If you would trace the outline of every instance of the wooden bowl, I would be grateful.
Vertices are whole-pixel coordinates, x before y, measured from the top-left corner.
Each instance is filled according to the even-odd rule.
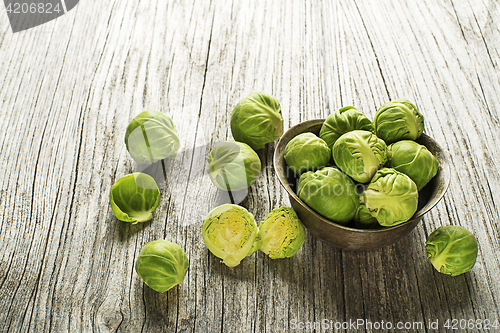
[[[358,251],[372,250],[392,244],[410,233],[418,224],[426,213],[432,209],[443,197],[448,187],[450,179],[450,169],[446,155],[440,146],[431,138],[424,133],[415,141],[425,146],[439,160],[439,169],[435,176],[419,193],[419,201],[417,211],[409,221],[396,226],[377,229],[357,229],[353,227],[340,225],[325,218],[317,213],[300,200],[296,193],[297,178],[287,166],[284,157],[284,149],[290,140],[301,133],[310,132],[318,134],[325,119],[317,119],[303,122],[290,128],[280,139],[274,153],[274,168],[282,185],[288,193],[291,205],[307,229],[322,240],[342,249]]]

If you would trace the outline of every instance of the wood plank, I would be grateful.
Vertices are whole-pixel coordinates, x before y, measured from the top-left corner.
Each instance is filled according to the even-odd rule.
[[[57,20],[22,33],[12,34],[6,20],[0,21],[0,124],[0,162],[0,292],[0,317],[9,331],[187,331],[274,332],[293,331],[292,322],[346,322],[360,318],[376,322],[424,322],[451,319],[498,319],[500,293],[498,207],[500,192],[495,185],[499,182],[498,89],[499,8],[494,2],[420,1],[338,1],[320,2],[285,1],[176,1],[84,3]],[[225,198],[211,183],[205,171],[208,151],[216,142],[233,139],[229,128],[230,113],[240,99],[256,89],[274,94],[281,103],[286,129],[304,120],[322,118],[341,106],[353,105],[372,118],[380,104],[402,96],[414,101],[426,118],[426,131],[450,154],[452,181],[445,197],[407,238],[381,250],[357,253],[338,250],[308,234],[302,251],[287,260],[270,260],[261,251],[244,260],[240,266],[229,270],[205,248],[200,231],[204,216]],[[167,163],[167,180],[160,183],[162,200],[153,220],[137,226],[117,221],[108,205],[108,193],[115,179],[140,168],[128,155],[123,141],[126,125],[136,114],[151,108],[172,116],[183,144],[176,159]],[[446,224],[462,225],[476,234],[481,251],[473,271],[454,278],[437,273],[425,257],[424,242],[433,229]],[[144,285],[133,269],[140,249],[152,240],[163,238],[179,243],[190,257],[190,268],[184,282],[167,293],[159,294]],[[272,168],[273,143],[258,152],[263,165],[261,175],[242,204],[260,221],[273,209],[290,203]]]

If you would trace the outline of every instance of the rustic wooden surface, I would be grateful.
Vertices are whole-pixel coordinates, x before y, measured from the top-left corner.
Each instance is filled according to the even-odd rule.
[[[374,322],[424,322],[423,332],[443,332],[446,319],[500,320],[500,259],[499,252],[500,156],[500,59],[499,2],[494,0],[276,1],[81,1],[78,7],[53,22],[13,35],[2,4],[0,8],[0,323],[0,331],[19,332],[252,332],[323,331],[319,328],[293,330],[298,325],[327,320],[340,323],[364,319]],[[256,90],[267,91],[280,99],[286,128],[308,119],[322,118],[341,106],[354,105],[372,119],[378,105],[401,96],[414,101],[426,118],[426,132],[448,152],[451,162],[451,184],[444,198],[409,236],[389,247],[363,253],[340,251],[308,234],[301,252],[287,260],[270,260],[260,252],[244,260],[241,265],[230,270],[207,251],[201,236],[202,219],[221,197],[204,172],[208,147],[215,142],[230,139],[229,114],[239,99]],[[173,118],[182,141],[181,152],[168,169],[172,177],[162,189],[162,199],[152,221],[135,226],[115,220],[108,203],[108,192],[116,179],[137,169],[122,140],[129,120],[147,108],[162,111]],[[474,232],[479,242],[479,259],[471,272],[453,278],[437,273],[426,259],[424,245],[427,235],[440,225],[460,225]],[[165,238],[182,245],[191,261],[185,282],[165,294],[156,293],[144,285],[133,269],[140,249],[151,240]],[[271,209],[290,204],[271,167],[275,142],[259,152],[264,170],[243,204],[261,221]],[[330,331],[375,332],[382,330],[353,327]],[[440,329],[428,328],[428,323],[438,320]],[[469,332],[499,332],[477,328]]]

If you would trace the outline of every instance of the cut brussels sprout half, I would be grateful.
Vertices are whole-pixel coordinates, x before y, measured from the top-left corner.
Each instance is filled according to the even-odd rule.
[[[209,154],[208,159],[209,166],[207,171],[214,185],[220,189],[228,191],[237,191],[248,188],[255,182],[261,171],[261,164],[258,154],[250,147],[243,143],[232,141],[217,143]]]
[[[315,170],[321,167],[328,165],[331,157],[331,150],[323,140],[312,133],[307,132],[298,135],[288,142],[284,151],[284,158],[287,164],[295,174],[300,174],[309,170]]]
[[[175,158],[180,145],[180,143],[175,126],[171,118],[165,114],[154,110],[145,111],[136,116],[129,124],[126,130],[125,139],[125,143],[128,151],[132,157],[137,163],[144,164],[152,164],[160,160],[167,158]]]
[[[297,253],[304,243],[305,235],[305,230],[294,210],[288,207],[280,207],[267,214],[266,219],[259,225],[259,235],[262,243],[260,249],[272,259],[285,258],[290,257]]]
[[[376,135],[382,139],[388,144],[404,139],[415,140],[421,135],[424,129],[424,117],[412,103],[405,99],[399,99],[383,104],[377,111],[373,122]]]
[[[158,206],[160,202],[160,192],[154,179],[150,175],[139,172],[127,175],[117,180],[111,188],[110,195],[110,203],[113,212],[117,219],[126,222],[131,222],[134,224],[147,221],[152,218],[152,213]]]
[[[439,227],[428,236],[425,247],[427,257],[437,271],[441,273],[453,276],[459,275],[468,271],[474,267],[477,258],[478,248],[477,241],[473,234],[465,228],[458,226],[453,226],[449,225]]]
[[[204,241],[208,249],[217,257],[223,260],[223,263],[230,267],[234,267],[240,264],[241,260],[253,253],[260,248],[260,241],[258,237],[258,228],[253,215],[244,208],[240,206],[231,204],[225,204],[215,208],[209,212],[204,221],[202,231]]]
[[[235,141],[246,143],[255,150],[264,148],[265,144],[277,140],[283,133],[283,121],[280,104],[276,98],[264,92],[254,92],[239,102],[233,110],[230,121],[231,131]]]
[[[332,154],[335,164],[344,172],[358,182],[364,183],[368,183],[379,168],[384,165],[387,159],[387,147],[384,141],[379,138],[374,134],[370,132],[361,130],[355,130],[342,135],[333,146]]]
[[[406,222],[413,216],[417,209],[418,205],[418,192],[416,184],[406,175],[396,170],[389,168],[382,168],[377,172],[360,197],[360,203],[365,206],[372,216],[376,218],[378,222],[381,226],[394,226]]]
[[[149,243],[141,250],[135,264],[135,269],[137,273],[146,284],[152,289],[158,292],[164,292],[169,290],[183,281],[189,266],[189,261],[187,255],[180,246],[172,242],[165,240],[157,240]]]
[[[424,146],[410,140],[402,140],[388,146],[388,161],[385,166],[393,168],[408,175],[416,184],[419,191],[437,174],[439,163],[435,156]]]
[[[332,113],[327,117],[320,130],[319,137],[325,141],[330,149],[331,149],[338,138],[345,133],[355,130],[363,130],[373,132],[374,130],[372,121],[361,112],[352,106],[348,106],[339,109]]]

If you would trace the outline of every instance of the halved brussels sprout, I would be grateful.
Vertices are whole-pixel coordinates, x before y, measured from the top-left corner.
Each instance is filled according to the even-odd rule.
[[[149,243],[141,250],[135,264],[135,269],[137,273],[146,284],[152,289],[158,292],[164,292],[179,284],[184,280],[189,264],[189,259],[181,247],[175,243],[165,240],[157,240]]]
[[[125,143],[128,151],[132,157],[137,163],[144,164],[152,164],[160,160],[167,158],[175,158],[180,145],[180,143],[175,126],[171,118],[165,114],[154,110],[145,111],[136,116],[129,124],[126,130],[125,139]]]
[[[314,172],[310,171],[302,174],[299,180],[298,189],[297,193],[300,199],[315,211],[328,219],[339,224],[345,225],[353,218],[357,210],[359,203],[356,186],[353,180],[336,168],[326,167]]]
[[[320,130],[319,137],[325,141],[330,149],[331,149],[338,138],[345,133],[355,130],[363,130],[373,132],[374,130],[372,121],[361,112],[352,106],[348,106],[339,109],[332,113],[327,117]]]
[[[335,143],[332,150],[333,159],[336,165],[344,172],[356,181],[363,183],[369,182],[377,170],[384,165],[387,159],[387,147],[384,141],[379,138],[374,134],[370,132],[361,130],[356,130],[343,134]]]
[[[150,176],[144,173],[136,172],[122,177],[114,183],[110,191],[110,203],[113,212],[117,219],[134,224],[147,221],[152,218],[152,213],[158,206],[160,202],[160,191],[154,179]]]
[[[365,206],[373,217],[375,217],[381,226],[394,226],[406,222],[413,216],[417,209],[418,205],[418,192],[416,184],[406,175],[396,170],[389,168],[383,168],[377,171],[377,172],[360,197],[360,204]]]
[[[260,241],[258,237],[258,228],[253,215],[244,208],[240,206],[231,204],[225,204],[215,208],[209,212],[204,221],[202,232],[204,241],[208,249],[218,258],[223,259],[223,263],[230,267],[235,267],[246,257],[260,248]]]
[[[473,234],[463,227],[449,225],[439,227],[428,236],[425,247],[427,257],[437,271],[441,273],[453,276],[457,276],[470,270],[475,264],[478,251],[478,246],[477,241]]]
[[[298,135],[288,142],[284,151],[284,158],[287,164],[295,174],[300,174],[309,170],[314,170],[327,165],[331,156],[331,151],[325,142],[314,134],[309,132]]]
[[[438,161],[426,147],[410,140],[402,140],[388,146],[388,161],[386,165],[408,175],[416,184],[419,191],[436,175],[439,165]]]
[[[214,185],[223,190],[230,191],[238,191],[250,187],[255,181],[259,175],[261,170],[261,163],[258,155],[254,150],[244,143],[232,141],[217,143],[209,154],[208,159],[209,165],[207,171]]]
[[[293,209],[288,207],[280,207],[267,214],[266,219],[262,221],[259,227],[259,235],[262,243],[260,249],[272,259],[285,258],[290,257],[297,253],[304,243],[305,235],[305,229]]]
[[[360,204],[353,219],[355,228],[362,229],[376,229],[381,227],[376,218],[372,216],[366,207],[366,206]]]
[[[247,144],[255,150],[264,148],[265,144],[273,141],[279,138],[283,133],[283,121],[280,104],[276,98],[263,92],[253,92],[237,104],[232,113],[230,122],[232,134],[236,141],[243,142]]]
[[[405,99],[400,99],[383,104],[377,111],[373,122],[376,135],[382,139],[388,144],[404,139],[415,140],[421,135],[424,129],[424,117],[412,103]]]

